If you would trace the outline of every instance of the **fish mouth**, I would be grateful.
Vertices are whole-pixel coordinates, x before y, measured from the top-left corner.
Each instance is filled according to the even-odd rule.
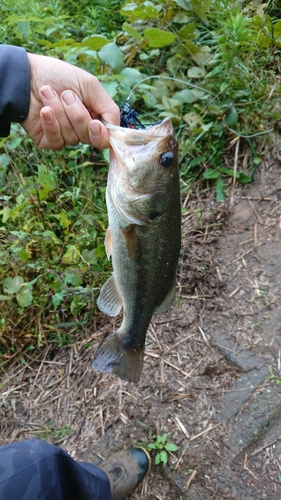
[[[173,135],[174,133],[172,122],[171,118],[167,117],[162,121],[155,124],[147,127],[143,129],[132,129],[119,126],[109,123],[102,119],[101,120],[109,132],[109,136],[115,136],[116,133],[121,134],[124,142],[128,145],[143,145],[149,143],[152,139],[165,137],[169,135]]]

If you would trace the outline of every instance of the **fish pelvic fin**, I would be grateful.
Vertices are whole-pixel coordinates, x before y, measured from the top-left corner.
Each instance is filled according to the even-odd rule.
[[[137,382],[139,381],[142,369],[144,353],[143,348],[135,350],[124,345],[118,334],[118,330],[110,335],[101,345],[97,351],[92,362],[93,369],[103,373],[110,373],[118,376],[122,379],[131,382]]]
[[[116,283],[114,272],[108,279],[102,287],[99,296],[97,300],[97,305],[101,311],[109,316],[114,316],[118,315],[121,310],[122,306],[122,300],[119,294]]]

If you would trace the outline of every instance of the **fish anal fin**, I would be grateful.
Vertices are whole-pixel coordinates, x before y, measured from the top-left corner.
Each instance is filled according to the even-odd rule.
[[[120,228],[124,238],[126,245],[127,251],[129,258],[135,261],[139,260],[141,257],[141,244],[140,240],[136,231],[136,226],[135,224],[131,224],[124,228]]]
[[[106,233],[104,244],[105,244],[105,248],[108,260],[109,259],[112,254],[112,234],[109,227],[108,226]]]
[[[114,316],[118,315],[121,310],[122,306],[122,301],[118,291],[115,278],[113,273],[102,287],[99,296],[97,300],[97,304],[100,310],[106,314],[110,316]]]
[[[124,345],[118,335],[118,332],[114,332],[101,344],[96,353],[92,362],[93,369],[103,373],[111,373],[118,376],[122,379],[131,382],[138,382],[141,374],[143,362],[144,352],[142,346],[138,349],[133,349]]]
[[[155,315],[159,315],[167,311],[173,304],[175,298],[176,288],[175,284],[174,283],[171,289],[170,289],[163,302],[158,307],[155,311]]]

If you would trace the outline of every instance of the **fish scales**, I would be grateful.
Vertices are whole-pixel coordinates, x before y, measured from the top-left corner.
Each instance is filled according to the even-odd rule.
[[[123,306],[123,319],[120,328],[106,339],[97,350],[93,362],[93,367],[98,371],[112,373],[125,380],[135,382],[139,380],[142,368],[146,333],[153,314],[160,314],[171,306],[175,295],[176,271],[180,247],[181,229],[181,209],[178,164],[178,147],[170,118],[167,118],[161,122],[145,130],[133,130],[107,124],[111,144],[110,164],[106,194],[109,226],[105,240],[107,255],[112,256],[113,274],[102,288],[98,301],[99,308],[107,314],[114,316],[118,314]]]

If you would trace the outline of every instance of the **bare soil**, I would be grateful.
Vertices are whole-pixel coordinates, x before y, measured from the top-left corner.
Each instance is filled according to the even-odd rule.
[[[168,433],[168,440],[178,445],[178,451],[170,454],[168,466],[153,466],[151,472],[130,499],[168,499],[222,500],[232,498],[240,500],[281,499],[281,399],[280,394],[281,368],[281,164],[276,151],[273,160],[267,159],[257,173],[255,181],[246,189],[229,184],[227,201],[219,206],[212,197],[203,199],[193,192],[186,201],[188,212],[183,218],[182,252],[179,263],[177,303],[168,313],[153,319],[147,335],[145,362],[140,382],[132,384],[95,372],[91,367],[91,359],[101,340],[115,328],[121,319],[111,320],[101,314],[97,314],[92,325],[81,332],[81,339],[72,345],[57,349],[50,346],[26,356],[24,362],[14,361],[2,377],[0,397],[0,445],[36,436],[61,446],[77,459],[88,459],[97,464],[113,450],[153,442],[158,434]]]

